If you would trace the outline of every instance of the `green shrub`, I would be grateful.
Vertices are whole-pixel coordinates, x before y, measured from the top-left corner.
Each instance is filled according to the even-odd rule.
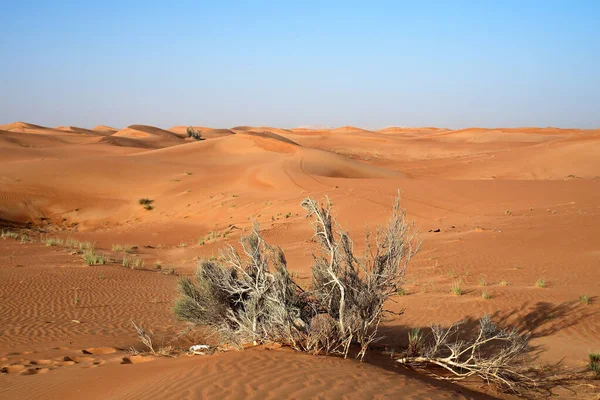
[[[202,133],[200,130],[196,130],[192,127],[191,126],[186,129],[186,133],[188,137],[192,138],[198,141],[203,140]]]
[[[594,372],[597,376],[600,376],[600,353],[590,353],[589,356],[589,366],[590,370]]]

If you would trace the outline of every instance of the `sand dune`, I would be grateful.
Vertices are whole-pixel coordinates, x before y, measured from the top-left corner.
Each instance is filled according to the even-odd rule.
[[[137,124],[118,131],[102,125],[91,130],[74,127],[49,128],[24,122],[0,126],[0,227],[31,236],[32,242],[21,238],[0,240],[0,367],[8,371],[0,377],[0,392],[8,398],[85,398],[249,398],[362,398],[389,397],[424,398],[505,396],[476,381],[447,386],[391,364],[388,356],[371,358],[364,363],[262,348],[195,358],[161,359],[130,365],[121,364],[127,348],[139,344],[130,323],[133,319],[168,341],[184,327],[170,314],[178,275],[192,275],[199,257],[216,256],[223,245],[232,244],[257,221],[267,241],[283,248],[292,271],[308,285],[314,242],[300,203],[307,195],[320,200],[329,195],[341,225],[352,233],[358,253],[364,250],[363,234],[386,222],[398,188],[410,217],[422,227],[423,250],[409,267],[406,294],[388,307],[405,314],[388,318],[382,328],[387,338],[379,345],[402,350],[410,328],[477,318],[488,312],[499,320],[533,332],[535,364],[560,363],[571,371],[584,371],[587,352],[595,348],[600,332],[598,294],[598,252],[600,180],[600,130],[574,130],[551,128],[444,129],[391,127],[375,132],[352,127],[329,129],[286,129],[242,126],[229,129],[197,127],[207,140],[194,141],[185,137],[186,125],[164,129]],[[90,267],[66,245],[46,246],[45,238],[89,240],[109,263]],[[143,259],[145,265],[137,270],[121,266],[125,253],[112,249],[115,243],[132,247],[126,256]],[[557,397],[589,398],[593,391],[584,385],[554,391]],[[450,294],[450,287],[460,280],[464,295]],[[146,210],[137,202],[141,198],[152,198],[152,210]],[[209,339],[185,336],[182,345]],[[588,306],[577,300],[584,293],[592,299]],[[538,278],[547,280],[547,288],[534,287]],[[492,296],[484,301],[482,291]]]
[[[112,136],[140,139],[179,139],[179,136],[169,131],[154,127],[145,125],[131,125],[126,128],[116,132]]]
[[[363,133],[372,132],[370,131],[359,128],[351,126],[343,126],[330,130],[331,133],[347,134],[352,133]]]
[[[118,129],[105,125],[98,125],[91,129],[94,131],[103,132],[112,132],[114,133],[118,131]]]

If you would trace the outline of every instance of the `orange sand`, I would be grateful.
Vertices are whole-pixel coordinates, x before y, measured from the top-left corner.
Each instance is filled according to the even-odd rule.
[[[465,386],[443,384],[399,367],[374,355],[366,363],[262,349],[121,365],[124,350],[137,343],[131,319],[167,339],[183,328],[170,314],[177,276],[193,273],[197,257],[215,256],[225,243],[234,244],[255,219],[259,222],[268,241],[284,248],[290,267],[308,285],[312,250],[311,231],[299,203],[307,196],[332,198],[339,221],[354,236],[360,251],[362,236],[387,220],[396,191],[400,188],[404,205],[423,230],[423,249],[409,268],[405,295],[389,306],[393,309],[407,309],[404,315],[387,320],[382,330],[387,336],[380,346],[401,349],[409,328],[479,317],[485,313],[533,332],[536,363],[558,363],[574,371],[584,370],[588,351],[600,351],[600,246],[600,131],[545,128],[480,129],[386,128],[376,132],[348,126],[329,130],[236,127],[229,129],[199,128],[206,140],[196,142],[186,137],[185,125],[164,129],[136,124],[120,130],[106,126],[50,128],[20,122],[0,126],[0,225],[38,237],[76,238],[93,242],[113,263],[90,267],[64,247],[0,239],[0,367],[11,373],[0,374],[1,398],[352,398],[429,398],[498,396],[482,382],[468,382]],[[144,271],[121,267],[122,254],[111,250],[114,244],[139,246],[132,253],[145,261]],[[136,201],[143,196],[154,200],[152,211],[144,210]],[[450,286],[460,279],[465,294],[451,295]],[[163,270],[174,268],[174,276],[153,269],[159,259]],[[228,233],[209,242],[205,237],[212,231]],[[583,306],[577,298],[587,293],[593,304]],[[576,388],[577,397],[591,396],[587,388]],[[542,290],[533,284],[540,277],[548,283]],[[487,301],[480,296],[484,289],[493,296]],[[87,355],[82,349],[103,348]]]

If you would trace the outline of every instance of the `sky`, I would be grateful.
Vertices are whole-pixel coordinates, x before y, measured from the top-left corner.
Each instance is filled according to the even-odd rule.
[[[135,123],[167,128],[175,125],[230,127],[242,125],[289,127],[350,125],[373,129],[389,126],[490,127],[548,126],[582,128],[600,128],[600,1],[571,0],[437,1],[161,1],[0,1],[1,18],[0,33],[0,124],[22,121],[48,126],[69,125],[88,127],[103,124],[121,128]]]

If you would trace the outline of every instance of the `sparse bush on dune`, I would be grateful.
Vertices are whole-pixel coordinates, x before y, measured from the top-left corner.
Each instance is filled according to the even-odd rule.
[[[194,128],[190,126],[186,129],[186,133],[189,138],[192,138],[198,141],[203,140],[205,139],[202,136],[202,132],[199,130],[194,129]]]
[[[246,343],[279,342],[304,352],[348,355],[352,344],[359,345],[357,357],[363,358],[369,345],[380,338],[377,331],[385,312],[383,307],[386,300],[398,292],[409,260],[418,250],[420,244],[414,225],[407,222],[398,198],[395,204],[393,216],[386,229],[378,231],[375,248],[369,248],[363,258],[355,257],[352,241],[331,216],[331,203],[320,205],[312,199],[306,199],[302,204],[313,223],[315,234],[321,248],[321,254],[315,257],[312,288],[306,291],[296,283],[289,272],[284,254],[278,247],[269,246],[262,238],[255,224],[250,235],[241,239],[243,257],[231,246],[221,252],[224,262],[203,260],[194,279],[184,278],[179,283],[180,296],[175,307],[175,313],[180,318],[198,325],[208,325],[219,332],[223,341],[241,346]]]

